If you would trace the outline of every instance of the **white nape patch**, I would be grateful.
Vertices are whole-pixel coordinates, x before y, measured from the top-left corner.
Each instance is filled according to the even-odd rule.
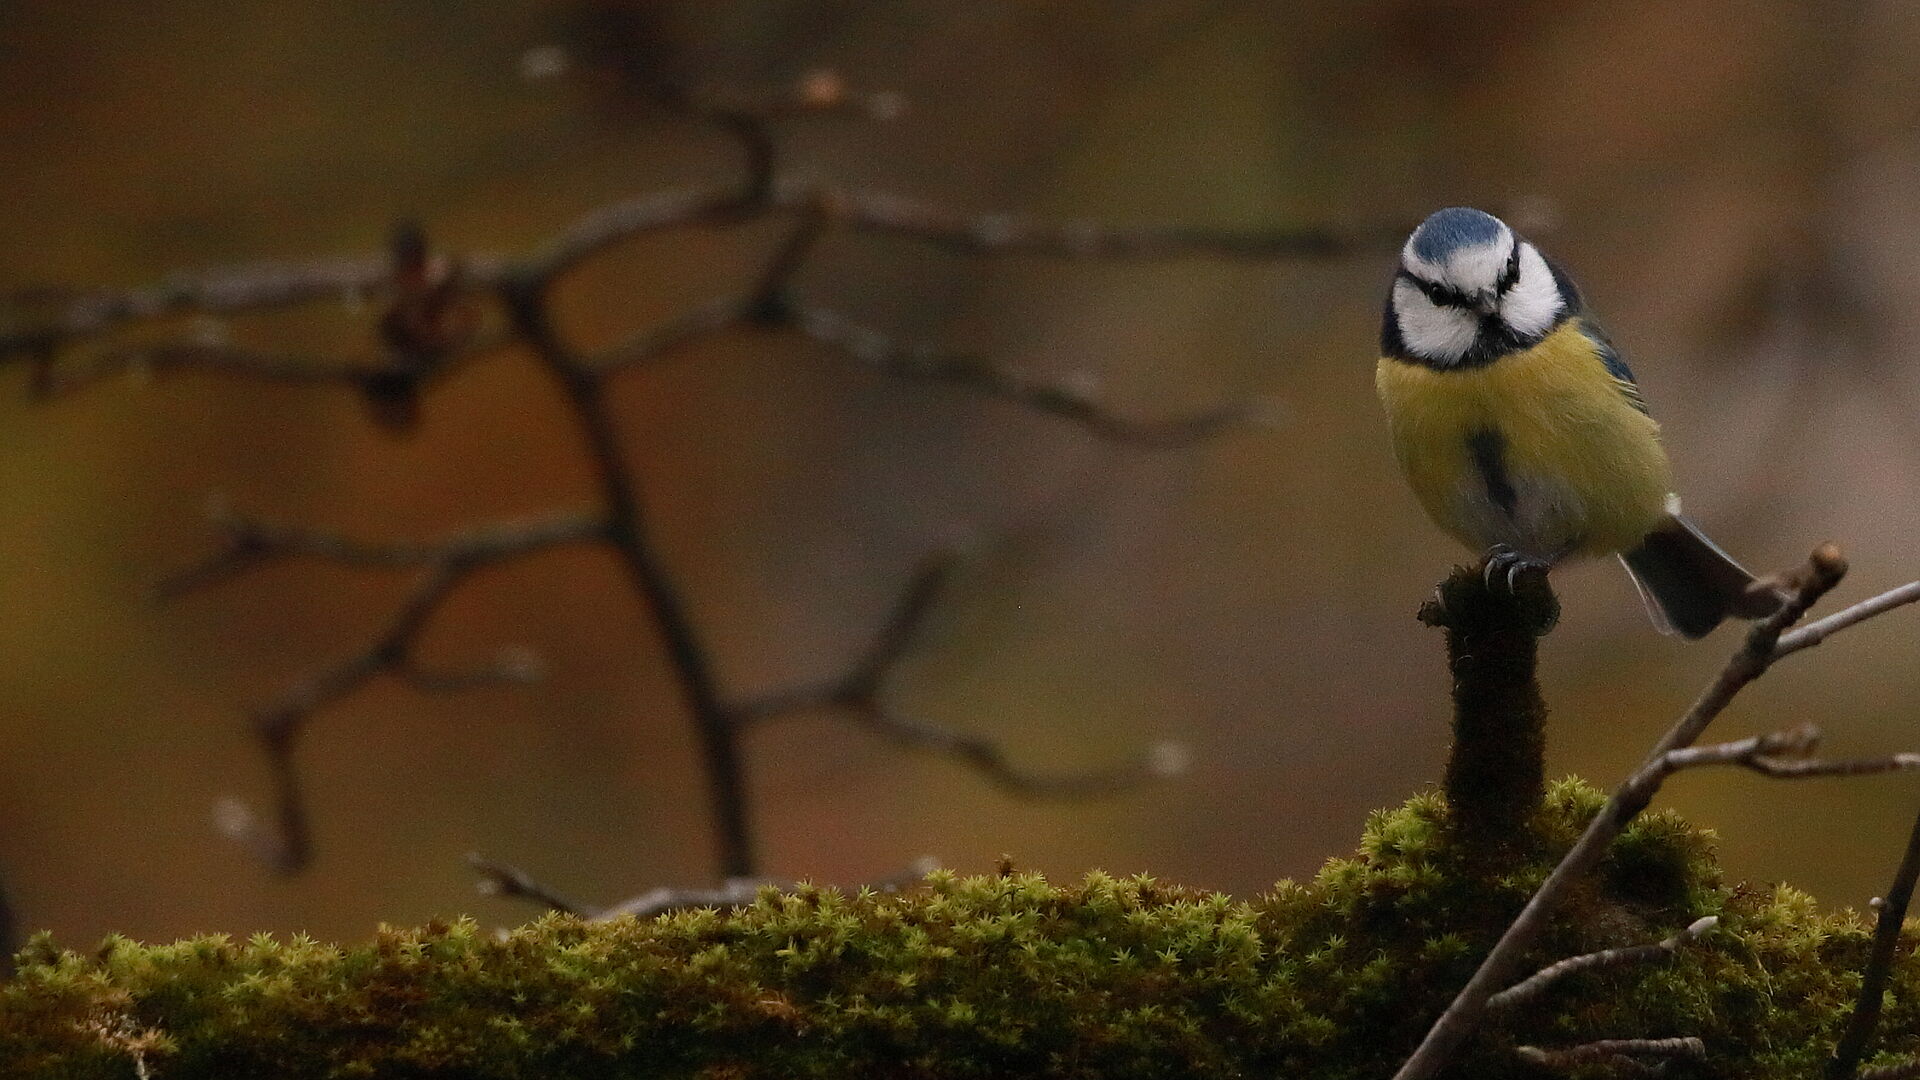
[[[1393,286],[1392,303],[1403,343],[1410,353],[1438,366],[1450,366],[1459,362],[1476,341],[1480,326],[1479,318],[1471,311],[1436,305],[1416,286],[1405,280],[1397,280]]]
[[[1530,242],[1519,245],[1518,278],[1502,299],[1498,314],[1519,336],[1530,337],[1542,334],[1552,327],[1564,304],[1553,275],[1539,251]]]

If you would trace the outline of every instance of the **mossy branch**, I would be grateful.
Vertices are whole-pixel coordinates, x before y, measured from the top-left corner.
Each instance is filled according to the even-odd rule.
[[[0,985],[0,1074],[12,1080],[126,1080],[140,1060],[158,1080],[380,1076],[598,1080],[654,1075],[740,1080],[882,1076],[920,1080],[1312,1077],[1316,1080],[1375,1080],[1390,1073],[1421,1018],[1443,1002],[1492,933],[1462,913],[1509,914],[1606,801],[1590,787],[1553,784],[1533,822],[1540,844],[1510,873],[1490,873],[1447,825],[1443,800],[1431,793],[1372,818],[1356,857],[1333,860],[1312,879],[1245,901],[1141,877],[1058,882],[1016,871],[963,878],[941,870],[903,893],[763,887],[737,908],[593,922],[555,914],[501,936],[464,920],[382,931],[371,941],[339,947],[306,939],[208,937],[159,946],[113,938],[94,950],[64,951],[43,936],[27,946],[19,976]],[[1689,1052],[1698,1039],[1714,1076],[1803,1080],[1825,1061],[1839,1022],[1828,1004],[1852,995],[1855,966],[1871,946],[1871,929],[1855,915],[1822,915],[1802,893],[1726,886],[1713,862],[1711,837],[1657,812],[1630,822],[1583,892],[1527,959],[1627,949],[1703,917],[1718,919],[1713,933],[1657,964],[1592,964],[1502,1014],[1507,1023],[1466,1050],[1453,1074],[1484,1080],[1538,1080],[1518,1047],[1552,1039],[1537,1055]],[[1906,948],[1889,968],[1885,1054],[1920,1053],[1920,961]]]

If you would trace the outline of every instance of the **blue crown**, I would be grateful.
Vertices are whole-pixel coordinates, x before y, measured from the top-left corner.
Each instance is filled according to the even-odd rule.
[[[1503,227],[1498,219],[1480,210],[1463,207],[1450,207],[1433,212],[1418,228],[1411,239],[1414,253],[1429,263],[1442,263],[1454,252],[1462,248],[1491,243],[1499,237]]]

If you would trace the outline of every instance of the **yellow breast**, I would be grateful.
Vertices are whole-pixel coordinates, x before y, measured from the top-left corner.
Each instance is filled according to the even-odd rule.
[[[1501,543],[1544,558],[1563,550],[1600,555],[1632,548],[1663,518],[1672,484],[1671,468],[1659,440],[1657,424],[1631,404],[1576,321],[1571,319],[1536,345],[1476,368],[1441,370],[1389,358],[1379,360],[1376,384],[1386,410],[1396,454],[1417,497],[1437,524],[1476,551]],[[1513,499],[1495,499],[1473,448],[1477,439],[1482,447],[1497,444]]]

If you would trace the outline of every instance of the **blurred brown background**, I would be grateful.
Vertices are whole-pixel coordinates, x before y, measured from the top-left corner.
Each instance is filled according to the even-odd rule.
[[[451,248],[512,250],[617,196],[726,175],[733,149],[706,129],[649,111],[616,77],[525,80],[520,58],[545,45],[635,72],[764,86],[822,65],[911,102],[893,123],[816,117],[791,127],[789,163],[858,183],[970,207],[1127,222],[1394,227],[1462,201],[1506,212],[1574,269],[1642,377],[1698,519],[1752,565],[1781,566],[1829,536],[1849,545],[1854,599],[1920,571],[1920,377],[1911,361],[1920,260],[1915,6],[1743,0],[1523,3],[983,2],[285,3],[0,5],[0,283],[136,284],[185,266],[374,250],[396,216],[417,215]],[[886,875],[924,852],[977,871],[999,854],[1064,877],[1098,866],[1248,893],[1350,847],[1365,814],[1437,779],[1448,735],[1441,642],[1411,614],[1458,552],[1426,523],[1394,471],[1371,390],[1375,335],[1391,254],[1313,262],[1085,263],[952,257],[904,243],[834,238],[799,279],[809,296],[910,337],[964,346],[1040,371],[1090,374],[1117,411],[1172,416],[1235,395],[1275,398],[1286,422],[1181,452],[1102,444],[1070,424],[947,389],[895,384],[787,337],[734,337],[617,384],[662,547],[678,568],[731,687],[766,690],[830,672],[859,649],[917,559],[959,539],[973,550],[894,697],[922,717],[1002,738],[1027,765],[1099,764],[1175,738],[1195,755],[1188,775],[1100,803],[1011,801],[948,760],[901,752],[819,716],[785,722],[749,740],[767,872],[845,882]],[[437,622],[427,651],[453,660],[522,642],[550,659],[545,685],[432,699],[384,684],[322,715],[303,744],[320,849],[306,875],[277,880],[214,835],[210,806],[265,791],[244,709],[366,635],[389,611],[396,580],[295,564],[156,610],[142,586],[208,550],[203,500],[371,536],[421,536],[491,518],[583,505],[592,495],[574,430],[531,365],[511,355],[479,365],[430,396],[423,430],[400,442],[373,431],[350,395],[184,376],[115,382],[53,405],[28,405],[19,370],[0,381],[0,865],[24,922],[70,938],[266,929],[360,938],[376,923],[462,912],[517,922],[527,909],[474,896],[461,854],[484,849],[592,901],[712,876],[693,748],[653,638],[610,561],[560,552],[477,582]],[[1609,782],[1629,768],[1733,646],[1656,637],[1617,567],[1592,564],[1555,576],[1568,614],[1544,648],[1553,771]],[[1719,829],[1733,875],[1794,881],[1833,903],[1861,903],[1886,881],[1917,794],[1911,779],[1785,785],[1716,772],[1682,778],[1663,799]],[[1725,737],[1815,719],[1838,754],[1920,746],[1914,615],[1861,628],[1767,678],[1722,723]],[[738,287],[772,233],[676,233],[620,249],[568,286],[564,313],[581,337],[600,341]],[[366,349],[364,320],[330,337],[268,336],[293,348]]]

